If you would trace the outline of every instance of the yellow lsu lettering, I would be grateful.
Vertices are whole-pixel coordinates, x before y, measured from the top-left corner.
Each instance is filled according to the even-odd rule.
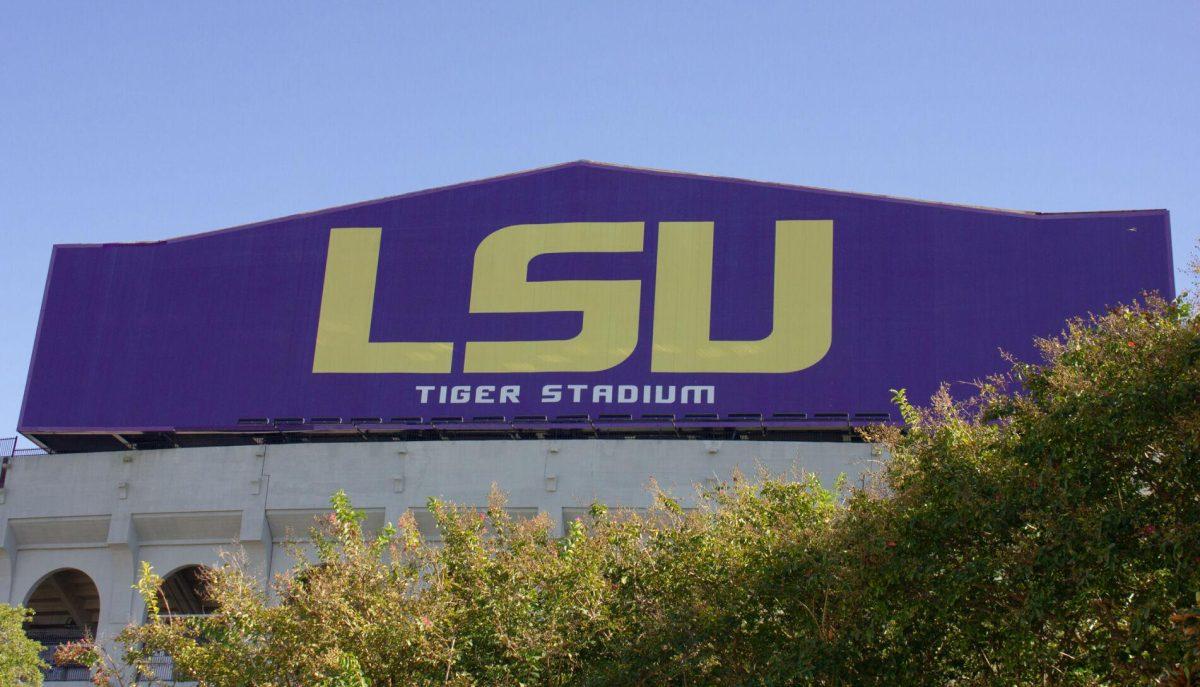
[[[715,341],[710,339],[713,247],[713,222],[662,222],[659,227],[653,333],[652,372],[743,372],[786,373],[807,368],[823,358],[831,345],[832,261],[832,220],[811,221],[780,221],[776,223],[774,274],[773,329],[767,337],[756,341]]]
[[[776,222],[773,324],[770,335],[758,341],[715,341],[711,339],[713,224],[709,222],[664,222],[659,225],[651,372],[709,372],[782,373],[798,371],[817,363],[830,348],[832,325],[832,220],[788,220]],[[530,282],[527,278],[528,263],[539,254],[591,252],[640,252],[643,247],[644,222],[582,222],[516,225],[497,230],[482,241],[475,254],[470,303],[470,313],[579,312],[584,316],[579,335],[565,340],[467,341],[463,367],[466,373],[598,371],[614,367],[631,355],[638,341],[640,280],[573,280]],[[381,235],[380,228],[336,228],[331,231],[313,367],[316,373],[450,373],[454,346],[452,342],[373,342],[369,340]]]
[[[600,371],[618,365],[632,353],[638,339],[638,319],[641,282],[637,280],[581,280],[530,282],[526,279],[528,263],[539,254],[585,252],[641,252],[643,244],[643,222],[616,223],[576,223],[513,225],[496,231],[481,241],[475,255],[470,306],[471,313],[555,312],[576,311],[584,313],[580,334],[568,340],[534,341],[468,342],[465,346],[464,372]]]
[[[341,228],[331,230],[313,364],[313,373],[447,373],[451,371],[453,343],[373,342],[369,340],[374,302],[381,232],[381,228]]]

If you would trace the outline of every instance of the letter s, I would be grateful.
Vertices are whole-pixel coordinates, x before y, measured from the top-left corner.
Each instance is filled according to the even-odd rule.
[[[643,249],[643,222],[585,222],[569,223],[512,225],[498,230],[482,240],[475,255],[470,311],[474,313],[583,312],[583,320],[580,334],[567,340],[467,342],[465,351],[464,372],[574,372],[606,370],[619,364],[631,354],[637,344],[641,282],[637,280],[570,280],[531,282],[527,280],[528,263],[536,256],[550,253],[639,252]]]

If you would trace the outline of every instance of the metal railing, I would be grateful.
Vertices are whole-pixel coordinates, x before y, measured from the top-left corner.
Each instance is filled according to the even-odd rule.
[[[149,669],[149,675],[142,673],[141,675],[143,679],[152,679],[169,682],[175,679],[174,672],[173,659],[164,653],[156,653],[147,660],[145,667]]]
[[[0,489],[4,488],[8,470],[11,464],[12,458],[17,457],[48,454],[45,450],[37,447],[25,448],[17,448],[18,437],[6,437],[0,439]]]
[[[9,467],[12,455],[15,449],[16,438],[10,438],[0,439],[0,489],[4,488]]]
[[[89,668],[81,664],[55,665],[54,656],[59,646],[84,639],[87,635],[82,629],[71,627],[67,628],[31,628],[26,630],[26,636],[42,644],[39,656],[49,667],[43,670],[43,682],[91,681],[91,674]],[[149,674],[142,673],[142,679],[152,678],[166,683],[176,680],[175,672],[172,658],[164,653],[155,653],[144,666],[149,670]],[[198,617],[203,616],[172,616],[173,618]]]
[[[30,628],[25,632],[28,637],[42,644],[42,649],[38,655],[49,667],[43,670],[43,681],[48,682],[79,681],[90,681],[91,675],[89,668],[81,664],[72,664],[56,665],[54,661],[54,655],[60,645],[84,639],[86,634],[82,628]]]
[[[173,659],[165,653],[157,652],[146,661],[144,668],[148,669],[149,673],[141,672],[141,679],[155,679],[159,681],[170,682],[184,679],[175,674]],[[174,621],[183,621],[194,618],[206,618],[209,614],[172,614],[162,617]],[[203,643],[203,637],[198,640]]]
[[[18,437],[4,437],[0,439],[0,458],[19,456],[36,455],[46,455],[47,451],[39,447],[17,447]]]

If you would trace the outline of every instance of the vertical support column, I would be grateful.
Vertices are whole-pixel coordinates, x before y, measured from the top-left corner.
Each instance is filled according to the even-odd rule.
[[[144,602],[132,589],[139,573],[139,544],[137,532],[128,509],[122,508],[112,514],[106,542],[110,560],[108,580],[96,580],[98,591],[101,591],[100,612],[96,642],[115,659],[120,660],[123,650],[115,641],[116,636],[129,624],[143,621]],[[103,590],[107,585],[107,595]]]
[[[407,466],[409,459],[409,447],[407,442],[400,442],[394,446],[396,457],[396,466],[391,479],[391,493],[387,495],[384,515],[386,524],[395,525],[407,509],[411,488],[408,483]]]
[[[112,455],[110,478],[112,506],[106,543],[109,556],[108,576],[94,578],[100,597],[100,612],[95,640],[102,648],[119,661],[122,655],[122,648],[115,643],[116,636],[131,622],[141,622],[144,605],[132,588],[137,579],[139,564],[139,540],[132,518],[129,494],[135,471],[135,452],[128,451]]]
[[[7,513],[0,513],[0,601],[13,605],[19,604],[21,600],[12,598],[13,591],[12,587],[16,572],[16,567],[18,552],[18,543],[15,535],[8,523]]]
[[[250,481],[249,489],[250,503],[243,509],[239,540],[247,556],[247,564],[260,573],[264,591],[269,592],[272,574],[273,536],[266,516],[267,500],[269,489],[269,475],[266,470],[268,447],[262,444],[254,449],[254,456],[259,468],[259,477]]]
[[[556,537],[561,537],[565,535],[565,529],[562,512],[563,507],[560,486],[560,464],[559,455],[563,445],[557,441],[541,441],[545,449],[542,479],[542,483],[538,486],[542,492],[538,500],[541,508],[546,512],[552,524],[551,534]]]
[[[239,539],[241,544],[247,555],[247,563],[261,578],[264,590],[269,589],[272,572],[273,540],[271,529],[265,514],[265,504],[260,503],[249,506],[243,510]]]

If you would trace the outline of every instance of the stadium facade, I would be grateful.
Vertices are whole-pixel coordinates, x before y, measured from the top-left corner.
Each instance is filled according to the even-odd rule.
[[[695,485],[727,478],[732,470],[811,471],[830,484],[842,473],[854,479],[884,456],[856,439],[855,426],[892,420],[891,389],[925,399],[942,381],[968,382],[1003,368],[1002,350],[1030,359],[1033,337],[1057,334],[1066,319],[1137,299],[1146,290],[1174,296],[1168,214],[1162,210],[1070,213],[1015,212],[582,162],[572,163],[202,234],[146,243],[55,246],[18,430],[45,453],[8,457],[0,477],[0,599],[39,611],[29,632],[49,645],[88,631],[106,639],[145,614],[131,587],[140,560],[168,577],[173,609],[204,613],[194,574],[236,540],[264,579],[293,565],[282,543],[302,538],[335,489],[345,489],[375,528],[412,508],[429,537],[436,537],[424,505],[431,495],[480,506],[493,483],[508,493],[514,516],[546,514],[557,529],[596,501],[634,508],[649,506],[651,478],[691,504]],[[61,669],[50,676],[67,682],[84,675]]]

